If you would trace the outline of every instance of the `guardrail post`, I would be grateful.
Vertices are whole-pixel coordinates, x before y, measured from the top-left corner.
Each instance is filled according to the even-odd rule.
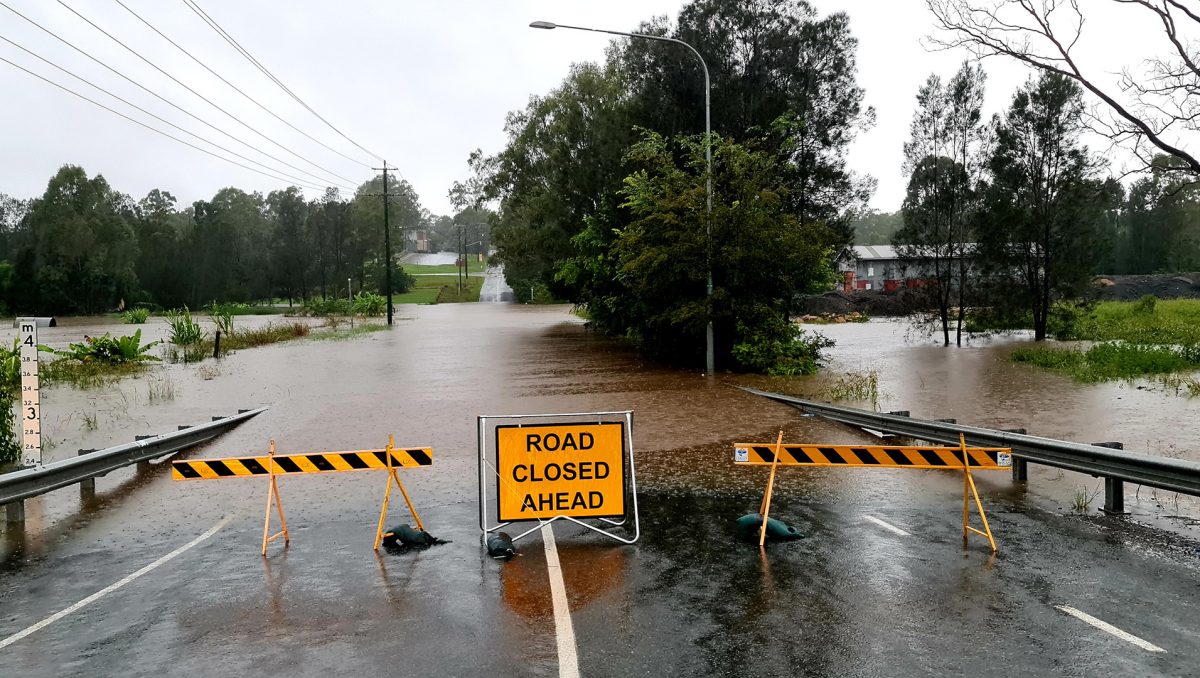
[[[1012,459],[1012,481],[1015,483],[1023,483],[1028,481],[1028,460],[1014,456]],[[1000,429],[1004,432],[1025,435],[1028,431],[1024,428],[1011,428],[1007,429]]]
[[[1105,477],[1105,502],[1102,509],[1105,513],[1112,514],[1125,514],[1124,505],[1124,480],[1110,477]],[[1118,442],[1100,442],[1092,444],[1098,447],[1102,447],[1120,450],[1124,449],[1122,443]]]
[[[95,478],[91,477],[80,481],[80,497],[81,503],[86,504],[94,500],[95,496]],[[97,451],[96,449],[79,449],[76,456],[82,456]]]
[[[7,517],[7,521],[10,526],[23,526],[25,519],[24,500],[18,500],[8,504],[6,509]]]
[[[144,460],[137,462],[136,469],[136,473],[142,473],[150,470],[151,465],[149,460]],[[135,441],[138,441],[151,438],[155,436],[147,435],[135,435]]]

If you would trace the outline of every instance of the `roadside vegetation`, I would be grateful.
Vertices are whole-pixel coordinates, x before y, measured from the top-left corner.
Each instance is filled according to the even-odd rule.
[[[1043,346],[1022,347],[1013,352],[1012,360],[1068,373],[1079,381],[1092,382],[1152,376],[1159,376],[1159,383],[1181,395],[1200,396],[1200,380],[1186,373],[1200,370],[1200,300],[1160,300],[1147,296],[1135,302],[1105,302],[1092,306],[1060,305],[1054,336],[1066,340],[1074,339],[1098,342],[1087,348]]]
[[[0,416],[0,425],[0,464],[10,463],[20,459],[21,447],[15,432],[16,418],[12,415],[17,396],[20,391],[20,361],[18,340],[14,339],[11,347],[0,348]]]
[[[874,369],[866,372],[849,372],[839,378],[834,384],[827,388],[823,395],[827,399],[833,401],[868,401],[873,405],[877,404],[879,397],[878,374]]]

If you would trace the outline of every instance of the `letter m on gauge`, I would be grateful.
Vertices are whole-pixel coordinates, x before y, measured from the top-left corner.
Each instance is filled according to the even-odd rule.
[[[496,444],[499,480],[498,519],[502,522],[549,519],[561,516],[576,518],[618,518],[624,516],[626,508],[624,422],[584,424],[511,425],[496,427]]]

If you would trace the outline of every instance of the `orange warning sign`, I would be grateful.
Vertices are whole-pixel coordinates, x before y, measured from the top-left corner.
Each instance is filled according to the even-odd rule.
[[[621,517],[625,512],[625,446],[624,423],[611,423],[496,426],[499,485],[498,517],[501,522],[545,519],[563,516],[576,518]]]

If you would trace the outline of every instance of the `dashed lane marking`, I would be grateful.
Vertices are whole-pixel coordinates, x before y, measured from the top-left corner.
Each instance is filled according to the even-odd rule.
[[[1133,635],[1099,619],[1070,606],[1059,605],[1055,608],[1082,621],[1094,627],[1150,652],[1165,652],[1165,650],[1139,637]]]
[[[900,536],[912,536],[908,532],[873,516],[868,515],[864,517],[869,521],[894,533]]]
[[[164,564],[208,539],[229,523],[233,517],[229,516],[224,518],[207,531],[191,541],[105,588],[23,630],[0,641],[0,650],[7,647],[111,593]]]
[[[580,678],[576,642],[566,594],[564,582],[551,523],[547,522],[541,528],[552,597],[556,631],[560,678]]]

